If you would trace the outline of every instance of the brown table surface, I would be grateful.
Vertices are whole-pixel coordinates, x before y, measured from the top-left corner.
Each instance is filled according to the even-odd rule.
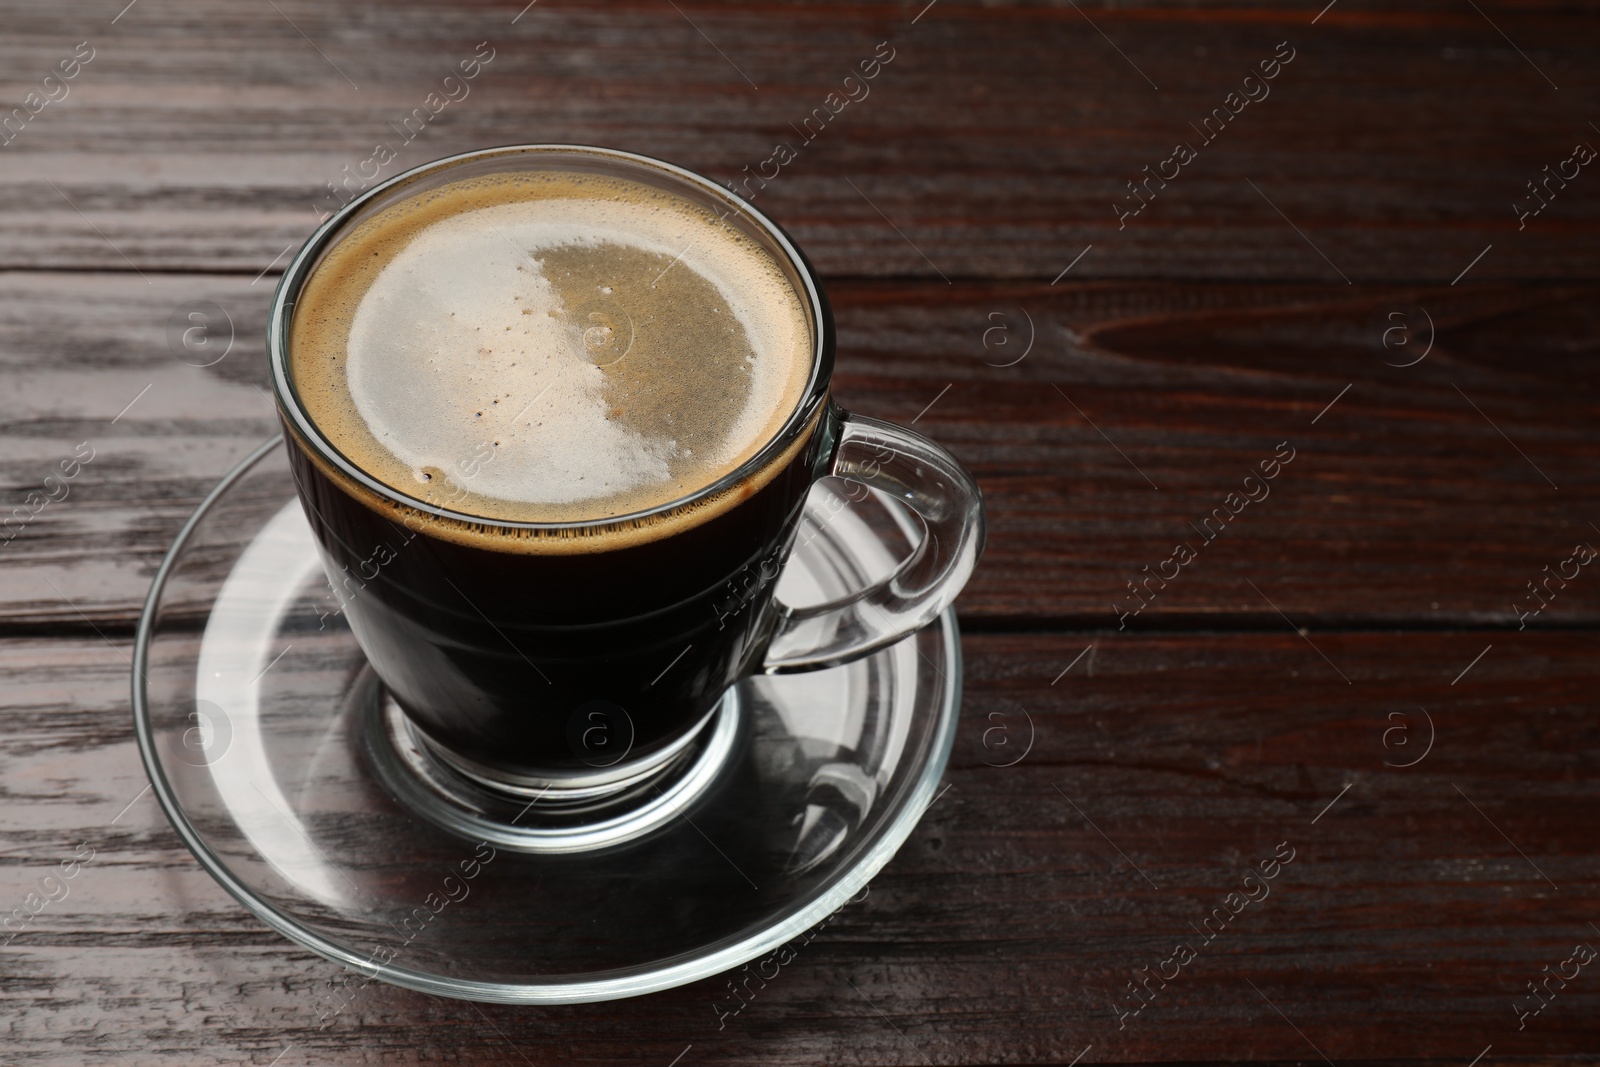
[[[1599,572],[1564,561],[1600,538],[1600,175],[1574,146],[1600,143],[1600,13],[1593,4],[1461,0],[1192,3],[732,3],[416,2],[14,0],[0,10],[0,115],[14,111],[0,155],[0,481],[9,511],[82,441],[95,452],[76,480],[0,546],[0,911],[29,916],[0,952],[0,1064],[246,1064],[895,1064],[1591,1062],[1600,1054],[1600,973],[1590,966],[1534,1001],[1527,990],[1600,938]],[[141,599],[171,537],[212,483],[275,428],[264,386],[263,318],[276,274],[331,200],[328,188],[412,118],[420,130],[381,175],[464,149],[509,142],[593,142],[657,155],[726,181],[758,172],[780,142],[797,151],[754,200],[790,229],[826,276],[842,337],[836,394],[847,407],[925,430],[974,471],[988,499],[989,548],[959,607],[968,680],[948,790],[871,889],[720,1030],[724,978],[618,1003],[556,1008],[482,1007],[381,986],[325,1027],[316,1007],[342,974],[248,916],[186,853],[147,791],[130,730],[127,659]],[[1156,969],[1279,843],[1295,854],[1273,885],[1135,1016],[1127,984]],[[232,350],[208,368],[185,362],[168,329],[205,301],[232,320]],[[1196,529],[1260,461],[1290,448],[1295,458],[1213,543]],[[1128,588],[1186,541],[1198,554],[1137,616]],[[435,111],[427,100],[461,59],[493,50],[466,97]],[[88,848],[68,895],[30,914],[41,877]],[[828,98],[883,42],[894,57],[841,109]],[[997,744],[1032,734],[1031,751],[1006,768]],[[1217,108],[1239,113],[1208,141],[1197,127]],[[830,114],[813,140],[798,131],[816,107]],[[1273,80],[1244,80],[1278,55]],[[76,56],[75,78],[44,81]]]

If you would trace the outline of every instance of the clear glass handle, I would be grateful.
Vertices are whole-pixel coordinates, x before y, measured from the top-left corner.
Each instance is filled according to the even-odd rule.
[[[921,520],[924,535],[912,553],[886,578],[843,600],[798,609],[774,602],[778,622],[761,669],[770,674],[797,672],[839,665],[896,642],[934,620],[956,597],[973,571],[985,540],[985,522],[980,490],[970,475],[941,447],[913,431],[872,418],[844,413],[830,474],[881,491],[909,507]]]

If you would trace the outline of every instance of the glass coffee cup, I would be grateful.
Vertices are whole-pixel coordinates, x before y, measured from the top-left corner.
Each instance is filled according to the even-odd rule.
[[[975,567],[985,532],[977,485],[946,451],[912,431],[843,411],[829,397],[836,333],[816,272],[779,226],[709,179],[645,156],[585,146],[537,145],[475,151],[418,167],[364,193],[323,224],[285,272],[269,320],[270,369],[298,491],[331,584],[367,660],[429,758],[480,786],[541,803],[590,802],[647,785],[703,738],[731,685],[750,674],[816,670],[860,658],[925,626],[950,604]],[[876,489],[909,508],[923,524],[923,537],[894,573],[842,601],[795,610],[773,596],[811,485],[829,475]],[[738,353],[713,367],[727,337],[788,339],[762,352],[782,386],[744,386]],[[510,270],[526,298],[514,313],[529,320],[526,344],[509,303],[484,301]],[[746,436],[734,446],[699,447],[736,422]],[[449,367],[482,357],[484,372],[464,378]],[[491,411],[480,439],[462,421]],[[470,329],[495,338],[451,348]],[[581,498],[585,478],[610,487]]]

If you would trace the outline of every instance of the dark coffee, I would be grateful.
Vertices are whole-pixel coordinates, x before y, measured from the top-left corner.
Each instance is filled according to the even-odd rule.
[[[521,775],[533,768],[582,772],[623,757],[639,761],[670,744],[705,716],[766,646],[773,578],[786,555],[827,434],[818,427],[767,470],[764,484],[743,483],[729,493],[738,498],[712,518],[665,538],[643,539],[606,552],[547,554],[495,551],[475,541],[440,535],[441,519],[396,505],[375,508],[338,474],[310,457],[302,442],[289,450],[301,493],[351,626],[375,670],[414,722],[450,750],[488,768]]]
[[[703,206],[644,182],[555,169],[466,179],[397,201],[360,222],[326,253],[300,291],[289,332],[288,362],[295,398],[331,452],[417,507],[360,483],[285,418],[302,499],[352,628],[378,675],[415,724],[449,752],[500,776],[555,777],[645,761],[683,738],[762,653],[773,624],[770,597],[809,486],[830,460],[837,418],[812,394],[817,324],[773,251]],[[773,445],[803,402],[815,408],[802,429]]]

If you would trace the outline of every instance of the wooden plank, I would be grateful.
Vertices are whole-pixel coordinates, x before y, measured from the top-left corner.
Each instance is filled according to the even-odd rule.
[[[4,108],[16,107],[85,39],[95,56],[0,149],[0,267],[258,272],[311,231],[332,183],[360,169],[381,142],[399,153],[380,176],[455,152],[507,142],[596,142],[650,153],[747,187],[831,274],[1052,279],[1091,244],[1075,276],[1448,282],[1471,263],[1474,280],[1597,277],[1600,205],[1587,172],[1542,194],[1549,204],[1523,223],[1514,204],[1537,206],[1526,186],[1596,135],[1580,103],[1600,88],[1600,53],[1591,15],[1556,5],[1427,5],[1402,12],[1343,3],[1318,17],[1302,2],[1219,7],[939,4],[791,4],[770,6],[629,4],[601,11],[576,3],[438,5],[412,0],[371,13],[297,0],[217,9],[198,22],[191,8],[145,1],[116,18],[48,4],[15,12],[0,48],[0,67],[12,73]],[[882,41],[894,56],[852,103],[826,103]],[[481,43],[490,60],[453,103],[426,100]],[[1237,90],[1260,94],[1215,134],[1199,128]],[[1265,87],[1242,84],[1280,45],[1293,58]],[[1181,141],[1197,153],[1192,163],[1161,166]],[[1132,194],[1146,167],[1175,177]],[[817,130],[802,123],[824,106],[840,110]],[[781,142],[797,153],[790,163],[768,162]]]
[[[1285,626],[1280,610],[1299,626],[1517,627],[1519,605],[1529,626],[1592,626],[1600,616],[1600,585],[1575,563],[1553,580],[1580,540],[1600,545],[1596,384],[1588,366],[1598,333],[1593,286],[1437,288],[1090,283],[1024,286],[838,282],[830,286],[841,334],[837,394],[848,408],[915,426],[950,447],[979,477],[990,516],[989,548],[961,605],[967,625],[1044,625],[1085,629],[1163,626]],[[181,523],[220,476],[274,429],[261,349],[269,282],[239,277],[17,273],[0,290],[0,351],[10,388],[0,400],[0,504],[26,509],[0,553],[0,620],[16,626],[131,627],[153,571]],[[217,364],[168,341],[168,322],[207,302],[226,311],[236,332],[232,350]],[[96,451],[62,498],[32,513],[47,476],[82,443]],[[1295,456],[1268,484],[1244,482],[1287,441]],[[1270,494],[1255,504],[1228,503],[1229,492]],[[1197,555],[1187,566],[1168,563],[1180,543]]]
[[[1496,637],[1493,650],[1452,685],[1481,642],[1470,634],[1315,634],[1316,650],[1292,634],[1104,635],[1061,676],[1083,645],[1060,635],[967,635],[967,694],[947,791],[861,903],[847,908],[720,1030],[714,1005],[727,1000],[726,976],[655,996],[597,1005],[540,1009],[471,1006],[372,984],[331,1021],[320,1016],[343,976],[263,929],[197,868],[148,796],[127,726],[125,640],[58,638],[0,640],[0,679],[8,698],[8,757],[0,767],[0,906],[21,906],[40,878],[87,844],[95,854],[6,948],[7,1060],[27,1064],[293,1062],[663,1063],[749,1063],[922,1064],[1218,1061],[1320,1062],[1313,1045],[1334,1062],[1469,1061],[1491,1044],[1497,1061],[1546,1062],[1591,1051],[1600,1039],[1600,990],[1584,971],[1519,1032],[1513,1004],[1580,942],[1600,947],[1600,869],[1594,854],[1597,661],[1592,634],[1528,633]],[[1192,929],[1284,841],[1295,852],[1262,899],[1207,943]],[[1119,1029],[1117,992],[1171,955],[1175,942],[1201,943],[1198,957]],[[1344,685],[1317,650],[1352,678]]]

